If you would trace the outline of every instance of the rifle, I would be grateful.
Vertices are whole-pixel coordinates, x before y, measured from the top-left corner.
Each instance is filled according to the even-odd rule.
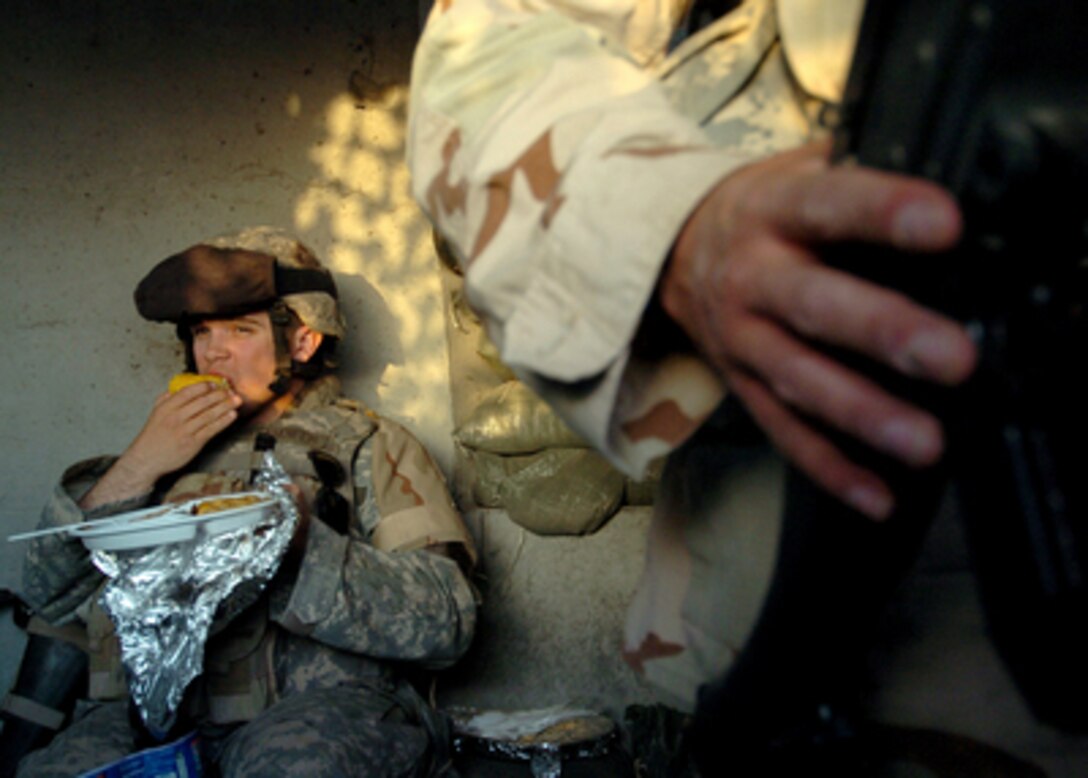
[[[1081,446],[1088,438],[1084,405],[1088,397],[1083,360],[1088,353],[1085,307],[1088,296],[1088,64],[1082,49],[1088,39],[1088,5],[1060,0],[885,0],[868,3],[835,137],[835,159],[928,178],[947,188],[960,202],[965,218],[965,237],[953,253],[935,258],[893,256],[842,261],[854,272],[903,291],[928,306],[965,322],[980,347],[980,366],[968,384],[932,401],[922,391],[906,390],[935,408],[945,425],[949,443],[947,474],[955,487],[982,602],[993,643],[1038,719],[1076,731],[1088,728],[1088,641],[1080,624],[1088,614],[1088,518]]]
[[[950,390],[913,381],[854,354],[834,354],[891,391],[935,413],[945,426],[949,452],[936,467],[917,472],[830,431],[848,453],[883,474],[898,495],[896,515],[876,525],[824,492],[793,467],[787,471],[784,519],[776,571],[752,635],[727,674],[701,688],[689,744],[707,774],[792,749],[800,764],[812,764],[809,746],[846,741],[858,732],[848,713],[855,713],[865,650],[889,596],[912,564],[949,485],[954,488],[990,635],[1014,682],[1039,720],[1074,732],[1088,729],[1088,639],[1080,627],[1088,612],[1088,548],[1085,479],[1077,472],[1088,435],[1083,408],[1088,389],[1080,364],[1088,344],[1085,312],[1088,245],[1088,61],[1080,49],[1088,39],[1088,4],[1060,0],[869,0],[833,141],[836,163],[865,165],[934,180],[958,198],[966,220],[963,240],[953,251],[937,256],[906,255],[870,246],[835,247],[827,262],[893,289],[965,323],[979,346],[980,364],[968,383]]]

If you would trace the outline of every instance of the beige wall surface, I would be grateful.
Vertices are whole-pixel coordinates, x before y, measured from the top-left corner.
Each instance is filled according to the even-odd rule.
[[[0,382],[0,536],[32,528],[45,497],[65,464],[86,456],[121,450],[138,430],[167,377],[182,366],[171,326],[146,323],[135,313],[131,291],[154,262],[209,236],[254,223],[276,224],[297,232],[336,272],[350,326],[342,373],[347,393],[411,427],[447,469],[452,461],[448,372],[440,284],[428,225],[410,197],[403,155],[408,69],[418,26],[414,2],[341,2],[31,2],[5,2],[0,35],[0,272],[0,306],[6,321]],[[0,541],[0,586],[17,588],[22,547]]]

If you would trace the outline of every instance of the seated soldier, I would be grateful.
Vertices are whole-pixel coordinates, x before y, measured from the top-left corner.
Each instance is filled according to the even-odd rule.
[[[345,333],[332,276],[303,244],[272,228],[254,228],[198,244],[156,265],[137,290],[137,305],[144,318],[174,322],[186,349],[189,370],[226,378],[229,388],[203,381],[157,397],[144,427],[121,455],[84,461],[68,468],[42,514],[41,528],[70,524],[159,503],[247,490],[256,435],[262,432],[275,438],[274,454],[297,488],[300,521],[278,570],[261,595],[226,623],[222,606],[205,650],[202,674],[189,686],[179,712],[200,734],[203,757],[211,771],[226,776],[424,775],[438,769],[432,711],[393,667],[410,662],[433,669],[453,664],[469,646],[475,623],[475,596],[466,574],[475,557],[472,541],[448,494],[442,475],[421,445],[404,428],[341,397],[338,379],[330,374],[335,344]],[[137,718],[131,715],[114,628],[97,600],[105,582],[80,541],[63,534],[35,538],[27,554],[23,594],[37,615],[51,625],[84,627],[91,650],[89,703],[48,746],[23,758],[18,775],[71,776],[126,756],[149,744]],[[343,505],[338,518],[323,505]]]

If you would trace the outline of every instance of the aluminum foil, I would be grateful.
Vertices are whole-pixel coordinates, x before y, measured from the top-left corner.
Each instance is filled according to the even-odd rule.
[[[275,503],[268,516],[249,526],[208,537],[203,531],[192,540],[143,549],[92,552],[92,561],[109,579],[100,602],[114,623],[131,696],[150,734],[163,740],[174,723],[186,686],[202,672],[204,648],[217,608],[241,585],[259,592],[274,575],[289,544],[299,517],[294,498],[287,488],[291,481],[270,450],[266,452],[254,477],[251,488],[274,497]]]
[[[608,754],[618,736],[608,719],[591,711],[557,706],[543,709],[519,711],[479,711],[471,709],[451,709],[454,749],[460,753],[471,752],[509,762],[528,762],[532,778],[562,778],[564,761],[594,759]],[[562,723],[575,723],[575,728],[550,740],[546,734]]]

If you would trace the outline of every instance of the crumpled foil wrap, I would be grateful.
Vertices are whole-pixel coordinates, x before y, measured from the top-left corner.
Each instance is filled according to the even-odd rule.
[[[291,481],[270,450],[265,452],[252,482],[252,489],[272,496],[276,501],[268,516],[249,526],[211,536],[201,532],[192,540],[148,548],[119,551],[94,550],[91,561],[109,578],[100,602],[114,623],[131,696],[149,732],[160,741],[174,724],[186,686],[202,672],[204,648],[217,609],[241,584],[261,590],[275,573],[290,542],[299,518],[296,503],[287,488]]]

